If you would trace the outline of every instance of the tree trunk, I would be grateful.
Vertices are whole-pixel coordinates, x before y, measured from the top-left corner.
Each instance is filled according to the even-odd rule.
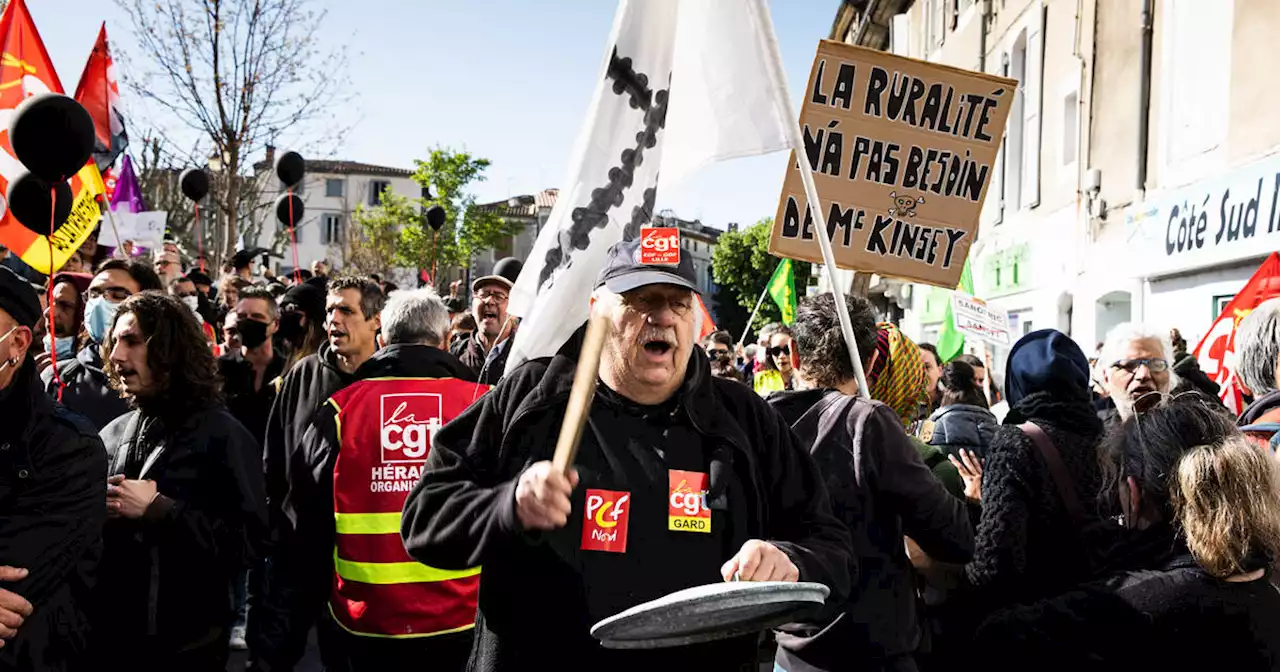
[[[229,152],[229,160],[224,167],[223,180],[226,184],[226,188],[224,204],[222,209],[226,218],[225,224],[224,255],[224,260],[230,259],[235,254],[238,235],[238,210],[240,193],[239,166],[238,148],[232,147]],[[255,247],[250,241],[246,241],[246,248]]]

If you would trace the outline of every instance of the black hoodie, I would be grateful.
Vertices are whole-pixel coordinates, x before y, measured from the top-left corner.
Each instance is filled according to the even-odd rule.
[[[768,401],[791,425],[802,446],[810,450],[831,494],[833,508],[849,528],[859,571],[846,604],[828,602],[828,606],[840,606],[833,621],[812,627],[791,627],[778,634],[780,667],[790,671],[876,669],[877,665],[916,652],[921,636],[913,570],[905,551],[904,534],[911,537],[929,555],[940,562],[963,563],[972,559],[975,535],[964,502],[948,493],[914,449],[894,412],[879,401],[865,401],[830,389],[775,393]]]
[[[615,396],[605,393],[593,405],[576,464],[581,480],[572,497],[573,511],[565,528],[542,534],[522,532],[515,509],[515,491],[520,474],[533,463],[551,458],[574,376],[582,329],[557,355],[524,364],[437,434],[422,480],[406,500],[402,531],[407,551],[418,560],[436,568],[455,569],[484,565],[471,670],[492,670],[735,670],[753,662],[754,638],[742,649],[719,645],[639,651],[618,651],[601,648],[588,634],[593,621],[612,614],[598,612],[625,600],[628,607],[660,596],[677,582],[671,576],[695,577],[678,588],[719,581],[718,568],[749,538],[770,540],[798,566],[801,580],[824,583],[831,588],[830,600],[844,602],[852,566],[847,529],[833,516],[821,476],[779,416],[748,388],[736,382],[712,379],[705,356],[693,353],[684,384],[660,414],[642,416],[685,438],[666,445],[661,454],[643,451],[616,437],[618,425],[637,423]],[[723,547],[683,556],[703,536],[669,531],[665,521],[666,474],[653,475],[647,467],[666,472],[667,459],[700,446],[709,476],[711,534]],[[585,492],[597,488],[636,495],[625,553],[581,551]],[[659,509],[644,500],[655,477],[662,480]],[[648,564],[635,565],[641,555]]]

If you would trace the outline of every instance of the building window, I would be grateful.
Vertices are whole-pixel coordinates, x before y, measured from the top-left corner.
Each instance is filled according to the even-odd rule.
[[[1005,165],[1005,187],[1004,191],[1007,207],[1016,212],[1022,205],[1023,162],[1025,137],[1026,79],[1026,36],[1024,31],[1019,36],[1009,57],[1010,61],[1009,76],[1018,81],[1012,108],[1008,119],[1007,158]]]
[[[326,197],[332,197],[341,198],[344,194],[344,182],[340,179],[329,178],[325,180],[325,185]]]
[[[1074,165],[1077,161],[1079,130],[1079,99],[1078,92],[1072,90],[1063,100],[1063,129],[1062,156],[1061,165],[1066,166]]]
[[[321,220],[321,240],[322,244],[328,245],[341,243],[343,239],[343,217],[339,214],[324,214]]]
[[[1162,31],[1162,115],[1159,122],[1162,133],[1160,157],[1165,170],[1160,173],[1161,185],[1176,185],[1197,179],[1214,168],[1196,160],[1225,145],[1231,92],[1232,41],[1234,2],[1198,2],[1194,0],[1165,0],[1156,28]],[[1185,48],[1194,43],[1195,49]]]
[[[371,180],[369,184],[368,205],[372,206],[376,206],[380,205],[380,198],[382,193],[390,189],[390,182],[382,180]]]

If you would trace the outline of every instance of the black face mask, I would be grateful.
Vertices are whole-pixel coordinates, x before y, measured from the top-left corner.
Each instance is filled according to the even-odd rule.
[[[283,339],[290,342],[298,343],[304,335],[305,331],[303,325],[304,315],[300,313],[293,313],[287,312],[280,315],[278,335]]]
[[[252,349],[256,348],[266,341],[268,324],[253,320],[241,320],[236,324],[242,345],[248,349]]]

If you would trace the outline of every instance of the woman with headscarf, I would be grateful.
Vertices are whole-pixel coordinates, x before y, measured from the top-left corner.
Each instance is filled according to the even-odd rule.
[[[966,572],[979,608],[984,610],[1056,594],[1090,577],[1097,548],[1107,542],[1092,535],[1102,517],[1093,505],[1102,485],[1098,448],[1104,429],[1091,404],[1089,364],[1082,350],[1067,336],[1052,329],[1033,332],[1020,339],[1011,350],[1006,371],[1006,395],[1011,408],[991,442],[983,469],[982,506],[975,557]]]
[[[876,348],[867,376],[872,398],[889,406],[902,422],[910,440],[924,462],[952,495],[964,500],[964,484],[956,467],[949,462],[945,454],[918,437],[919,426],[917,417],[923,404],[927,404],[929,397],[928,387],[929,381],[920,349],[892,323],[878,323]]]

